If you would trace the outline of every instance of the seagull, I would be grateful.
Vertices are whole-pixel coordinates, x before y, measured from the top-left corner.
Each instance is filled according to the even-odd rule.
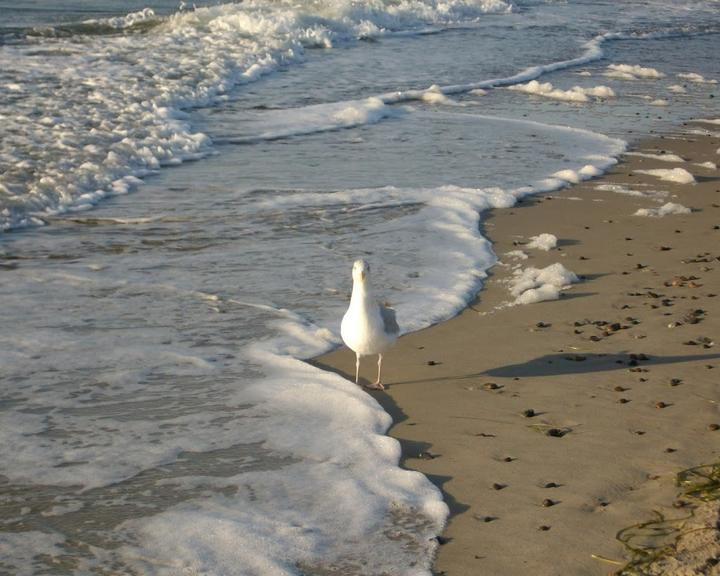
[[[354,262],[352,270],[353,288],[350,304],[341,322],[341,335],[344,342],[356,355],[356,367],[355,382],[358,383],[360,362],[361,357],[378,354],[378,374],[376,382],[368,387],[376,389],[385,390],[381,380],[382,353],[395,343],[400,330],[396,320],[395,311],[375,300],[369,281],[370,266],[366,261],[359,259]]]

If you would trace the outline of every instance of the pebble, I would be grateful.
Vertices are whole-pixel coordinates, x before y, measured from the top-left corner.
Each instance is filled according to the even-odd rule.
[[[493,483],[492,486],[493,489],[498,491],[503,489],[507,487],[506,485],[498,483]]]
[[[617,402],[622,404],[630,402],[630,400],[626,398],[619,398]]]
[[[558,437],[558,438],[562,437],[567,434],[568,430],[564,430],[556,428],[551,428],[546,431],[546,435],[552,437]]]
[[[515,459],[513,458],[508,456],[503,459],[504,462],[511,462]]]
[[[671,448],[669,447],[665,449],[666,454],[667,453],[673,453],[677,451],[677,449]]]
[[[614,391],[618,392],[622,392],[628,389],[621,386],[619,386],[619,385],[614,387]]]
[[[656,408],[661,409],[668,407],[668,404],[665,403],[661,401],[660,401],[655,404],[655,406]]]
[[[680,385],[682,382],[682,380],[678,378],[672,378],[670,381],[670,385],[674,387]]]
[[[523,411],[522,414],[524,417],[529,418],[533,417],[536,415],[535,411],[531,408]]]
[[[429,360],[431,361],[427,361],[427,365],[430,366],[434,366],[438,364],[439,363],[433,360]]]
[[[537,528],[541,531],[548,531],[552,528],[550,526],[546,525],[542,525]]]
[[[544,488],[556,488],[560,486],[557,483],[553,482],[549,482],[544,485]]]
[[[712,423],[708,425],[707,428],[709,431],[715,431],[720,430],[720,424],[714,423]]]
[[[542,503],[542,506],[545,507],[551,507],[555,505],[557,503],[550,499],[544,499]]]
[[[536,325],[536,327],[541,328],[547,328],[552,326],[552,324],[540,321]]]
[[[483,385],[483,389],[488,390],[495,390],[499,389],[500,386],[497,384],[492,382],[488,382],[484,384]]]

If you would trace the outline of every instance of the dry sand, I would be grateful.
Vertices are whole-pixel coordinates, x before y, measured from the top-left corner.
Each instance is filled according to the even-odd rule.
[[[670,517],[687,516],[687,509],[672,507],[678,495],[674,476],[683,468],[720,461],[720,414],[720,246],[720,171],[698,163],[720,163],[720,138],[691,131],[714,126],[693,123],[663,137],[644,141],[635,151],[657,153],[662,150],[682,156],[687,161],[675,164],[641,156],[626,156],[604,177],[527,200],[516,207],[485,214],[481,224],[500,257],[476,302],[454,319],[402,338],[384,362],[385,393],[371,392],[395,419],[390,434],[402,442],[405,466],[423,472],[441,488],[452,512],[436,561],[436,573],[450,575],[596,575],[612,573],[622,567],[597,558],[625,561],[631,558],[615,536],[622,528],[652,518],[653,509]],[[543,267],[558,261],[583,278],[558,300],[509,307],[508,279],[517,265]],[[558,247],[547,252],[527,249],[524,262],[503,256],[542,232],[558,236]],[[345,348],[316,359],[315,363],[350,376],[354,370],[354,356]],[[696,176],[696,184],[667,183],[637,170],[683,167]],[[690,214],[657,218],[634,216],[637,209],[657,207],[671,201],[694,209]],[[600,184],[620,184],[634,190],[668,192],[663,200],[597,189]],[[707,572],[677,570],[677,574],[718,574],[719,568],[701,558]],[[699,555],[719,555],[717,536]],[[365,360],[366,378],[372,378],[373,361]],[[718,519],[716,506],[703,514]],[[669,567],[656,573],[674,573]]]

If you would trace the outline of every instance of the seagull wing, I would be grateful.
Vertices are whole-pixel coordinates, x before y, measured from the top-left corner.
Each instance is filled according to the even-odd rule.
[[[399,326],[396,319],[396,314],[394,309],[387,307],[379,303],[379,305],[381,316],[383,320],[384,326],[384,331],[389,334],[398,334],[400,330]]]

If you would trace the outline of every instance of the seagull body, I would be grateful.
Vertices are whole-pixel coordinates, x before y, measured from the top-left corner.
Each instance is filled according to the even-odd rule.
[[[342,320],[341,327],[341,335],[344,342],[356,355],[356,384],[359,379],[360,357],[378,354],[378,377],[372,388],[385,389],[380,380],[382,361],[382,353],[390,347],[397,339],[399,332],[394,310],[379,303],[374,296],[368,279],[370,268],[365,260],[356,260],[353,265],[353,289],[350,304]]]

